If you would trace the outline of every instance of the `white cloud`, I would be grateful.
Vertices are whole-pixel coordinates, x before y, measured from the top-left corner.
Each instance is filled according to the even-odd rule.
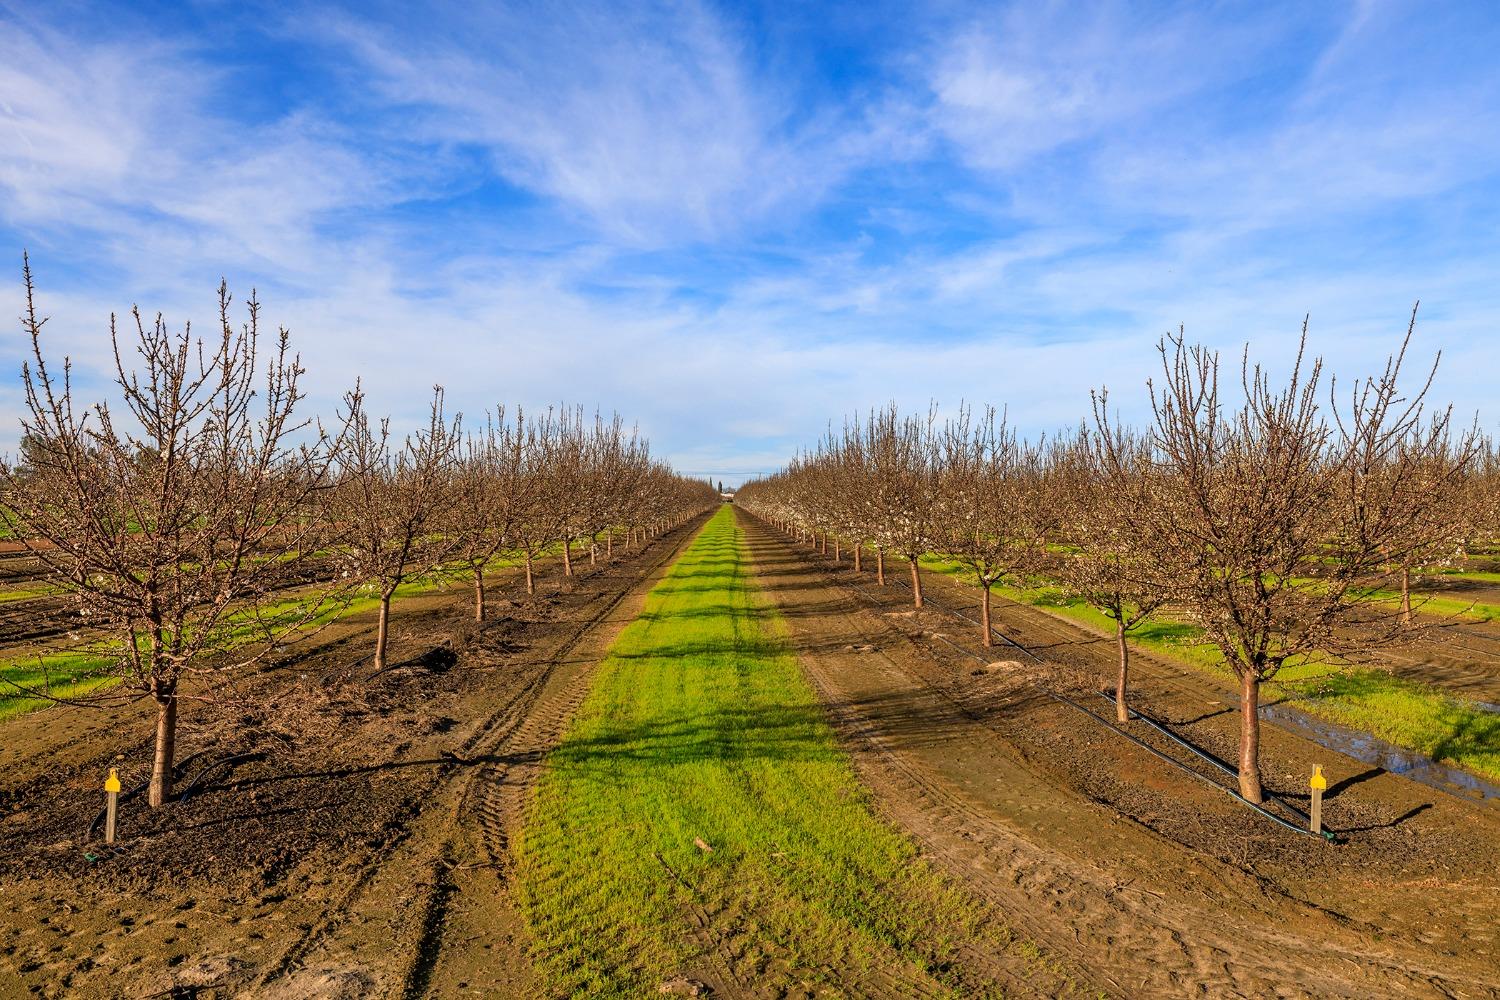
[[[842,415],[884,400],[1003,403],[1032,432],[1073,423],[1086,412],[1088,387],[1107,382],[1138,417],[1158,335],[1178,325],[1233,354],[1247,337],[1273,364],[1284,355],[1304,312],[1313,312],[1314,347],[1340,372],[1364,371],[1391,346],[1413,298],[1426,300],[1418,348],[1448,350],[1439,389],[1468,409],[1492,396],[1495,240],[1477,237],[1474,205],[1450,192],[1491,174],[1499,130],[1487,73],[1401,82],[1388,63],[1393,28],[1374,13],[1315,44],[1306,77],[1245,121],[1217,113],[1217,97],[1276,36],[1269,21],[1209,26],[1197,12],[1129,24],[1112,7],[1075,25],[1057,8],[1016,7],[998,19],[972,22],[935,45],[903,39],[891,62],[926,59],[924,85],[831,103],[799,93],[712,10],[687,3],[632,11],[575,6],[494,15],[454,9],[396,24],[334,20],[286,30],[341,51],[375,93],[351,112],[347,94],[248,125],[224,114],[226,80],[211,58],[163,38],[150,45],[66,38],[30,23],[0,34],[0,217],[33,246],[55,347],[97,368],[110,309],[165,309],[171,322],[213,320],[213,285],[225,273],[240,300],[259,281],[267,322],[288,324],[308,364],[312,404],[325,413],[356,374],[401,423],[417,419],[432,382],[448,385],[451,405],[473,413],[502,400],[537,407],[562,399],[619,409],[686,469],[752,468],[773,464]],[[474,162],[533,193],[524,206],[423,215],[421,200],[486,180]],[[1407,243],[1359,240],[1403,204],[1421,204]],[[824,204],[846,197],[866,209],[847,230],[809,221]],[[0,384],[0,448],[11,438],[18,399],[11,379]],[[0,260],[0,315],[17,315],[16,272]],[[0,370],[19,365],[9,333],[0,342]]]
[[[896,110],[805,108],[777,79],[756,71],[741,42],[710,8],[691,0],[646,5],[556,4],[540,17],[534,11],[486,10],[483,17],[448,6],[461,28],[440,32],[409,24],[379,27],[349,18],[324,20],[312,30],[346,48],[368,72],[385,102],[408,110],[397,126],[428,141],[477,145],[489,151],[496,169],[513,183],[570,205],[615,240],[642,243],[722,236],[781,207],[804,207],[869,153],[906,141],[890,124]]]
[[[1139,127],[1142,119],[1210,86],[1244,73],[1268,34],[1252,25],[1210,25],[1191,9],[1174,15],[1128,16],[1122,7],[1104,6],[1086,10],[1064,5],[1016,4],[971,24],[939,45],[933,56],[928,81],[935,98],[934,117],[968,162],[981,169],[1006,171],[1074,142]]]

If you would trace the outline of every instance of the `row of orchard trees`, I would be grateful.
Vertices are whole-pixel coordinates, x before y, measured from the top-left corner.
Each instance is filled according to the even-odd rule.
[[[524,561],[527,592],[533,592],[535,557],[560,546],[568,576],[580,540],[594,561],[601,537],[608,552],[618,532],[634,545],[717,502],[708,485],[676,476],[621,419],[586,418],[581,410],[551,410],[536,418],[499,410],[473,428],[445,415],[441,388],[435,392],[426,426],[408,437],[394,436],[389,421],[374,416],[357,384],[330,423],[302,416],[304,370],[285,330],[263,338],[253,295],[244,324],[232,322],[228,289],[221,286],[218,330],[204,341],[133,312],[125,330],[111,320],[116,400],[90,404],[80,399],[68,361],[49,366],[28,264],[24,324],[32,353],[21,375],[27,407],[18,458],[0,463],[0,525],[29,549],[52,584],[72,595],[90,650],[107,654],[122,686],[104,697],[151,697],[159,710],[149,799],[154,807],[171,798],[179,702],[211,698],[234,674],[363,593],[379,598],[374,668],[385,667],[391,601],[401,583],[460,567],[473,577],[475,618],[484,620],[486,571],[499,557]]]
[[[1288,377],[1279,383],[1245,354],[1237,393],[1223,391],[1219,355],[1175,335],[1160,342],[1162,377],[1148,384],[1152,419],[1141,429],[1122,425],[1103,390],[1094,394],[1092,415],[1078,429],[1034,442],[1020,439],[1003,415],[961,407],[951,416],[903,414],[893,405],[847,422],[777,474],[742,486],[735,502],[824,548],[852,546],[856,564],[872,548],[882,584],[887,553],[907,561],[915,606],[923,602],[919,557],[933,552],[971,569],[982,590],[982,641],[991,645],[990,591],[994,584],[1052,580],[1114,621],[1118,647],[1117,714],[1127,721],[1128,632],[1155,613],[1167,613],[1197,625],[1238,677],[1241,701],[1240,790],[1250,801],[1261,802],[1258,709],[1260,687],[1287,663],[1322,658],[1348,662],[1412,635],[1411,572],[1462,555],[1475,539],[1496,540],[1500,466],[1493,444],[1424,403],[1437,364],[1410,393],[1399,385],[1412,329],[1381,372],[1346,385],[1324,378],[1322,362],[1299,355]],[[1382,595],[1400,590],[1399,606]]]

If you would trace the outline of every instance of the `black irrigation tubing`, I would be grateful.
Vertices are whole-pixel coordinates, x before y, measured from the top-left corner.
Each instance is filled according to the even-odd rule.
[[[1174,733],[1164,724],[1134,708],[1127,708],[1128,714],[1194,754],[1226,775],[1237,776],[1237,772],[1218,757],[1203,750]],[[1266,796],[1310,824],[1310,815],[1274,793],[1266,792]],[[1100,697],[1113,704],[1115,700],[1113,693],[1098,691]]]
[[[1165,762],[1213,788],[1223,792],[1238,802],[1287,829],[1300,835],[1338,843],[1336,835],[1326,830],[1317,835],[1309,829],[1292,823],[1181,762],[1160,751],[1076,702],[1040,684],[1033,683],[1042,693],[1089,716],[1104,726]],[[1132,710],[1132,714],[1192,752],[1218,766],[1222,765],[1168,731],[1165,727]],[[952,648],[980,662],[989,662],[985,658],[935,632],[933,636]],[[1041,657],[1001,632],[994,630],[1000,638],[1040,663]],[[924,602],[975,624],[981,624],[961,613],[924,598]],[[1272,799],[1303,818],[1307,815],[1272,794]],[[854,585],[855,590],[874,598],[872,592]],[[909,586],[898,580],[898,585]]]
[[[209,775],[222,767],[227,767],[232,769],[233,765],[252,760],[263,759],[266,755],[266,751],[259,749],[217,759],[204,767],[193,777],[177,795],[178,802],[185,801],[197,787],[201,785]]]
[[[1214,788],[1224,792],[1242,804],[1291,831],[1304,836],[1325,840],[1332,843],[1338,842],[1333,832],[1324,831],[1320,834],[1313,833],[1310,829],[1296,825],[1269,811],[1259,804],[1250,801],[1237,793],[1165,754],[1083,706],[1064,696],[1039,685],[1042,691],[1060,702],[1068,705],[1096,720],[1101,724],[1155,756]]]

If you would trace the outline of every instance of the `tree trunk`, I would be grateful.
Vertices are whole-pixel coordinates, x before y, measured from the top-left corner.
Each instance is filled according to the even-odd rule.
[[[563,560],[564,562],[565,577],[572,577],[571,548],[571,538],[564,538]]]
[[[1129,656],[1125,625],[1123,617],[1116,619],[1116,633],[1118,656],[1118,672],[1115,696],[1117,721],[1122,724],[1129,721],[1129,711],[1127,703],[1127,695]]]
[[[1241,724],[1239,764],[1239,780],[1240,794],[1251,803],[1262,804],[1262,791],[1258,755],[1259,733],[1258,701],[1260,680],[1252,669],[1241,675]]]
[[[528,548],[524,555],[526,588],[528,595],[534,595],[534,583],[532,555]]]
[[[1412,607],[1410,587],[1410,566],[1403,564],[1402,569],[1401,592],[1402,622],[1406,624],[1410,624],[1412,613]]]
[[[613,542],[613,531],[612,529],[607,533],[606,548],[606,558],[612,558]]]
[[[910,567],[914,607],[920,609],[923,605],[923,600],[922,587],[918,559],[915,557],[910,557]]]
[[[171,799],[173,794],[173,772],[175,761],[175,734],[177,718],[177,697],[174,689],[165,693],[154,695],[158,705],[158,719],[153,767],[149,788],[149,805],[153,808],[159,807]]]
[[[856,572],[860,572],[862,568],[862,543],[857,541],[854,551],[854,568]]]
[[[828,536],[826,531],[822,534],[821,549],[821,554],[825,556],[828,554]]]
[[[884,572],[883,553],[883,549],[877,549],[877,581],[879,585],[884,586],[886,584]]]
[[[388,637],[388,627],[391,598],[392,594],[388,591],[382,594],[379,608],[376,645],[374,656],[374,668],[377,673],[385,669]]]
[[[474,616],[476,621],[481,622],[485,621],[485,589],[483,564],[477,564],[474,568],[474,595],[475,599]]]
[[[981,623],[983,645],[988,648],[993,646],[993,633],[991,621],[991,591],[992,583],[987,579],[981,577],[982,592]]]
[[[835,536],[834,547],[834,558],[836,563],[841,561],[841,549],[840,540]]]
[[[590,540],[589,555],[590,566],[597,565],[597,551],[598,547],[596,538]]]

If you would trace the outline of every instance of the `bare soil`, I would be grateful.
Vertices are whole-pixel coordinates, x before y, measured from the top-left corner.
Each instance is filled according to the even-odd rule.
[[[0,996],[527,997],[543,991],[530,977],[526,930],[508,896],[509,845],[542,762],[587,692],[593,666],[697,526],[691,525],[580,576],[523,603],[498,579],[491,623],[474,624],[465,589],[398,605],[392,669],[372,676],[365,665],[373,621],[346,620],[245,682],[245,699],[184,712],[185,786],[204,773],[186,799],[154,814],[133,800],[122,811],[123,846],[108,852],[90,830],[104,770],[117,761],[129,789],[149,770],[149,708],[47,710],[0,724]],[[1268,724],[1262,742],[1269,787],[1303,804],[1311,762],[1322,761],[1331,782],[1323,814],[1341,842],[1329,845],[1281,828],[1045,693],[1053,690],[1110,715],[1095,691],[1113,671],[1113,643],[1032,607],[997,602],[996,626],[1040,658],[980,646],[974,626],[937,608],[912,611],[908,591],[806,550],[741,511],[761,584],[787,618],[794,647],[882,814],[1016,933],[1017,947],[970,962],[1014,996],[1500,997],[1500,808],[1444,794],[1333,753]],[[1237,720],[1223,690],[1183,667],[1138,653],[1136,703],[1206,750],[1232,758]],[[877,969],[847,985],[849,996],[905,996],[900,979]],[[930,574],[924,579],[936,604],[968,609],[975,593]],[[710,976],[724,995],[761,997],[757,984]],[[1171,756],[1174,748],[1133,722],[1127,731]]]
[[[1263,735],[1264,770],[1270,789],[1305,805],[1310,764],[1322,761],[1330,781],[1323,814],[1342,841],[1332,845],[1282,828],[1045,693],[1058,690],[1112,719],[1110,707],[1094,693],[1114,671],[1113,643],[1036,609],[999,601],[996,626],[1041,657],[1039,663],[1000,647],[984,652],[974,626],[936,609],[911,610],[909,592],[810,551],[742,512],[763,585],[786,614],[808,677],[821,694],[885,816],[916,838],[929,858],[994,905],[1076,983],[1116,996],[1500,997],[1500,808],[1451,796],[1329,751],[1268,724]],[[1233,760],[1237,717],[1220,689],[1178,666],[1140,654],[1135,659],[1138,704],[1208,750]],[[972,609],[975,593],[929,574],[923,579],[937,602]],[[1171,751],[1136,722],[1131,734]]]
[[[121,804],[121,844],[107,850],[90,823],[103,803],[102,778],[113,763],[129,791],[149,774],[152,713],[144,704],[106,710],[55,707],[0,724],[0,996],[331,997],[479,994],[525,996],[524,934],[503,900],[505,845],[536,767],[585,689],[589,671],[614,633],[634,615],[633,603],[697,528],[689,524],[597,567],[581,566],[572,580],[545,579],[533,600],[501,577],[491,586],[491,622],[476,624],[467,589],[403,602],[393,612],[392,668],[373,676],[367,665],[374,615],[353,617],[298,645],[280,662],[243,680],[239,700],[185,708],[181,725],[181,800],[155,812],[135,798]]]

